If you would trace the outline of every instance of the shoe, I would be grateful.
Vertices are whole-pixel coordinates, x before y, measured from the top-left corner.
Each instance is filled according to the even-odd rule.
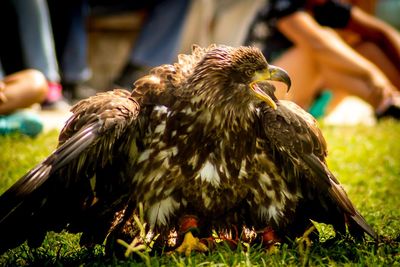
[[[399,120],[400,118],[400,96],[396,97],[394,97],[391,101],[391,102],[385,110],[376,113],[376,117],[379,121],[380,120],[384,118],[393,118]]]
[[[49,102],[49,103],[58,101],[59,100],[62,98],[62,88],[61,84],[56,82],[52,82],[48,81],[48,91],[45,102]]]
[[[400,106],[394,105],[390,105],[386,110],[381,113],[377,114],[376,115],[377,119],[380,120],[384,118],[393,118],[399,120],[400,118]]]
[[[114,86],[130,90],[133,88],[133,85],[136,80],[148,74],[150,67],[142,66],[130,63],[128,63],[123,69],[119,77],[118,78],[114,80]]]
[[[40,119],[36,114],[25,112],[17,112],[9,115],[0,115],[0,134],[3,135],[20,132],[19,133],[33,137],[37,136],[38,134],[42,132],[43,128],[43,124]]]
[[[318,119],[321,118],[326,115],[326,110],[333,97],[333,95],[331,91],[327,90],[322,90],[315,99],[308,111],[313,117]]]
[[[64,97],[63,98],[62,92],[62,88],[61,84],[54,82],[48,82],[48,92],[45,100],[41,105],[42,109],[45,110],[62,110],[60,111],[68,110],[70,109],[70,105]]]

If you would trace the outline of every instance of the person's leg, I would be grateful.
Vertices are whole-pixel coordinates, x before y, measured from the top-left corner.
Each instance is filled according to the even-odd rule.
[[[48,87],[46,79],[42,73],[36,70],[30,69],[22,71],[6,76],[3,80],[5,87],[3,92],[5,97],[5,101],[0,104],[0,114],[8,114],[15,111],[19,109],[28,107],[35,103],[41,103],[45,98],[47,91]]]
[[[30,69],[18,72],[5,77],[0,82],[0,135],[4,135],[14,133],[21,133],[33,137],[39,134],[43,129],[43,124],[40,118],[37,114],[27,111],[19,111],[19,109],[26,108],[33,104],[42,102],[46,95],[48,87],[46,79],[42,73],[36,70]]]
[[[294,102],[306,109],[311,105],[321,88],[329,88],[333,93],[335,99],[335,93],[353,95],[361,98],[372,106],[378,114],[384,112],[386,108],[393,104],[390,98],[388,99],[389,95],[380,88],[371,88],[370,84],[365,80],[353,75],[339,72],[322,65],[317,65],[312,56],[305,50],[298,48],[292,48],[272,63],[285,69],[290,75],[292,82],[292,89],[287,95],[285,92],[285,87],[277,82],[277,97],[281,99],[286,99]]]
[[[73,102],[80,99],[86,98],[95,94],[96,90],[86,85],[92,74],[91,70],[88,63],[88,37],[86,29],[86,19],[89,11],[88,0],[72,0],[66,1],[52,0],[48,0],[48,2],[54,34],[57,56],[60,67],[61,75],[61,81],[64,91],[64,95],[69,101]]]
[[[25,64],[25,68],[32,68],[41,71],[45,76],[48,82],[48,93],[45,100],[42,104],[42,107],[48,109],[65,109],[69,108],[69,105],[63,101],[62,91],[62,87],[60,83],[60,78],[54,43],[53,34],[50,21],[48,8],[46,0],[32,0],[28,1],[24,0],[16,0],[11,2],[13,2],[18,16],[21,39],[21,43]]]
[[[178,53],[180,44],[180,38],[189,4],[189,0],[160,0],[150,12],[136,40],[129,56],[128,60],[121,73],[114,81],[115,85],[125,88],[130,88],[135,80],[146,74],[149,68],[163,64],[171,64],[174,60]]]
[[[311,55],[305,50],[297,47],[293,47],[287,51],[271,63],[272,64],[281,67],[286,70],[291,78],[292,86],[288,94],[286,91],[286,86],[281,83],[274,83],[277,88],[276,93],[278,99],[284,99],[293,101],[300,106],[305,109],[309,108],[319,91],[321,82],[321,76],[317,67]]]
[[[372,43],[368,42],[363,42],[353,47],[356,50],[362,55],[369,60],[379,67],[396,88],[400,89],[400,70],[397,69],[391,61],[387,58],[385,54],[379,47]],[[328,112],[333,110],[345,97],[351,95],[346,89],[347,84],[344,91],[343,88],[333,88],[334,94],[332,100],[331,100],[327,109]],[[324,75],[328,77],[329,82],[331,82],[329,78],[332,74],[331,75],[329,71]],[[333,87],[338,82],[336,81],[332,81],[334,82]],[[345,77],[343,83],[349,78]],[[337,77],[337,74],[333,74],[334,77]],[[356,87],[365,86],[365,85],[359,85]],[[362,98],[363,94],[358,96]],[[343,79],[341,76],[337,78]],[[353,84],[353,81],[349,82]],[[367,88],[362,90],[368,90]]]
[[[321,66],[321,71],[324,81],[324,85],[333,91],[334,95],[338,92],[356,96],[360,98],[372,106],[376,114],[377,118],[388,117],[399,119],[400,117],[400,94],[396,93],[395,88],[386,88],[372,87],[369,81],[350,74],[340,73],[332,69],[328,69]]]
[[[19,23],[22,49],[25,62],[27,68],[33,68],[41,71],[50,82],[59,82],[60,78],[57,64],[52,31],[46,1],[44,0],[13,0],[17,12]]]
[[[371,105],[374,109],[378,108],[378,107],[383,100],[383,94],[382,90],[380,90],[371,88],[368,82],[353,75],[344,73],[338,72],[332,69],[325,68],[321,65],[321,70],[324,80],[324,85],[329,88],[335,93],[335,90],[342,90],[346,92],[350,95],[354,95],[362,99]]]
[[[49,6],[54,33],[57,54],[62,76],[62,81],[66,83],[76,84],[85,82],[91,77],[91,71],[88,65],[87,51],[88,47],[87,41],[86,20],[89,7],[87,1],[88,0],[73,0],[62,2],[55,0],[48,0]]]
[[[172,63],[179,49],[180,37],[189,4],[189,0],[164,0],[159,2],[150,13],[136,41],[129,59],[131,63],[141,64],[147,66],[156,66],[162,64]]]
[[[354,47],[355,51],[356,50],[362,55],[369,60],[375,64],[386,76],[397,89],[400,90],[400,69],[396,67],[390,59],[388,59],[386,55],[376,44],[368,42],[363,42]],[[400,63],[398,63],[398,67],[399,65]]]

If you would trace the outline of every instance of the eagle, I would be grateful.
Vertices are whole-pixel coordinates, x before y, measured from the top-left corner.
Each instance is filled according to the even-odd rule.
[[[100,93],[77,103],[72,109],[73,114],[66,123],[59,136],[59,143],[55,151],[21,178],[0,197],[0,253],[27,240],[30,246],[40,246],[47,231],[65,230],[82,234],[80,243],[87,246],[106,243],[106,250],[112,252],[117,239],[133,238],[138,233],[133,217],[142,208],[145,222],[150,230],[159,235],[160,245],[166,245],[170,231],[177,231],[179,243],[174,247],[178,252],[203,251],[208,249],[201,240],[211,236],[212,229],[228,229],[233,226],[254,229],[267,237],[272,230],[274,241],[291,239],[304,233],[310,225],[310,220],[331,224],[340,233],[348,231],[357,238],[366,234],[376,239],[377,235],[354,206],[339,182],[328,168],[326,163],[327,145],[313,117],[292,102],[278,100],[274,95],[275,88],[272,81],[286,83],[289,91],[291,81],[287,73],[281,68],[268,64],[260,50],[254,47],[214,45],[205,48],[194,45],[191,54],[180,54],[176,63],[155,67],[148,74],[135,82],[132,92],[120,89]]]

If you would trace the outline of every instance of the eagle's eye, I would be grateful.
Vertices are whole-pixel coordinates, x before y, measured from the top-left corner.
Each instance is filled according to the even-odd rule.
[[[251,77],[253,76],[255,71],[252,69],[249,69],[245,70],[245,72],[246,76]]]

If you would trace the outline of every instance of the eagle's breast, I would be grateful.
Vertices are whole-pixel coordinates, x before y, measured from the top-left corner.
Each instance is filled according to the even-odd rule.
[[[151,225],[167,225],[170,218],[176,214],[179,209],[196,209],[196,214],[220,214],[228,210],[239,208],[245,202],[255,215],[266,220],[279,220],[287,203],[294,197],[289,193],[278,169],[268,154],[268,142],[255,137],[254,127],[240,127],[240,122],[235,122],[230,126],[221,126],[222,122],[217,121],[222,115],[216,116],[208,112],[201,112],[197,114],[189,107],[183,109],[179,112],[172,112],[164,106],[157,106],[151,113],[152,120],[143,139],[143,147],[139,154],[135,167],[134,184],[140,189],[135,192],[147,207],[149,220]],[[222,129],[225,127],[232,127],[235,129]]]

